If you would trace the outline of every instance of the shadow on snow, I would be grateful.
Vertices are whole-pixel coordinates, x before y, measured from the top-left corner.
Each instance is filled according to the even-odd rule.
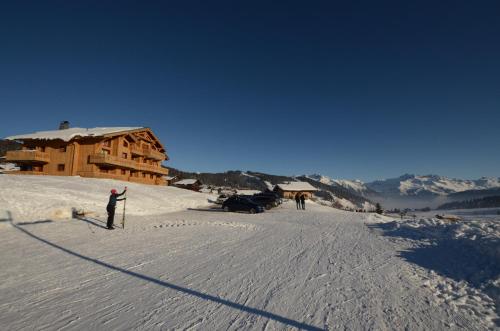
[[[324,330],[324,329],[310,325],[297,321],[275,314],[259,309],[250,307],[218,297],[193,290],[170,283],[145,275],[121,268],[101,261],[96,259],[85,256],[44,239],[24,229],[17,224],[11,223],[15,228],[27,235],[54,248],[73,256],[109,269],[146,281],[190,295],[230,307],[247,313],[261,316],[298,329],[315,331]]]
[[[376,230],[389,237],[414,240],[418,245],[405,250],[400,251],[398,255],[407,261],[457,281],[465,281],[475,288],[488,294],[496,303],[497,313],[500,313],[500,288],[491,283],[500,276],[500,240],[496,238],[483,238],[476,240],[465,237],[454,237],[454,230],[460,224],[451,224],[446,226],[432,225],[425,225],[425,229],[417,228],[399,227],[396,222],[367,225],[371,229]],[[500,321],[496,321],[497,325]]]

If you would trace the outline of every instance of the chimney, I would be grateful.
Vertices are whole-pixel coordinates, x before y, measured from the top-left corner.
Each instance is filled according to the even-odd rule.
[[[67,121],[64,121],[60,122],[59,126],[59,130],[62,130],[69,129],[69,122]]]

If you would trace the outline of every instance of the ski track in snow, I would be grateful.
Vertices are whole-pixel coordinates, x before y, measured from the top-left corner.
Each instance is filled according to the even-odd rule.
[[[327,330],[484,330],[491,326],[437,299],[417,274],[413,266],[399,257],[397,243],[386,240],[367,227],[368,215],[340,211],[309,203],[307,211],[298,211],[290,204],[256,215],[191,210],[161,215],[128,217],[125,230],[108,231],[100,227],[102,220],[94,219],[25,224],[1,228],[0,249],[0,325],[6,330],[124,329],[145,330],[285,330],[293,329]]]

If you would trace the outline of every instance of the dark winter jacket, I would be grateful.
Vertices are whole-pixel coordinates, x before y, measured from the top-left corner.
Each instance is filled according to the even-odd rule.
[[[298,203],[300,200],[300,198],[298,194],[295,196],[295,201]]]
[[[300,200],[303,204],[305,201],[305,195],[301,195],[303,196],[300,196]]]
[[[118,199],[118,197],[124,195],[126,191],[121,192],[123,193],[117,194],[112,194],[110,195],[109,200],[107,207],[114,208],[116,205],[117,201],[121,201],[125,199],[126,198]]]

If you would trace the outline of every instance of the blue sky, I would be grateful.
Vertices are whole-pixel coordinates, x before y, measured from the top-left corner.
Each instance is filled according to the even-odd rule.
[[[171,158],[167,165],[190,171],[252,170],[280,174],[320,173],[338,178],[359,178],[365,180],[398,176],[404,173],[436,174],[464,178],[500,175],[500,4],[496,1],[414,1],[345,1],[341,2],[213,1],[134,1],[14,1],[0,3],[0,136],[57,128],[60,120],[69,120],[73,126],[150,126],[164,143]]]

